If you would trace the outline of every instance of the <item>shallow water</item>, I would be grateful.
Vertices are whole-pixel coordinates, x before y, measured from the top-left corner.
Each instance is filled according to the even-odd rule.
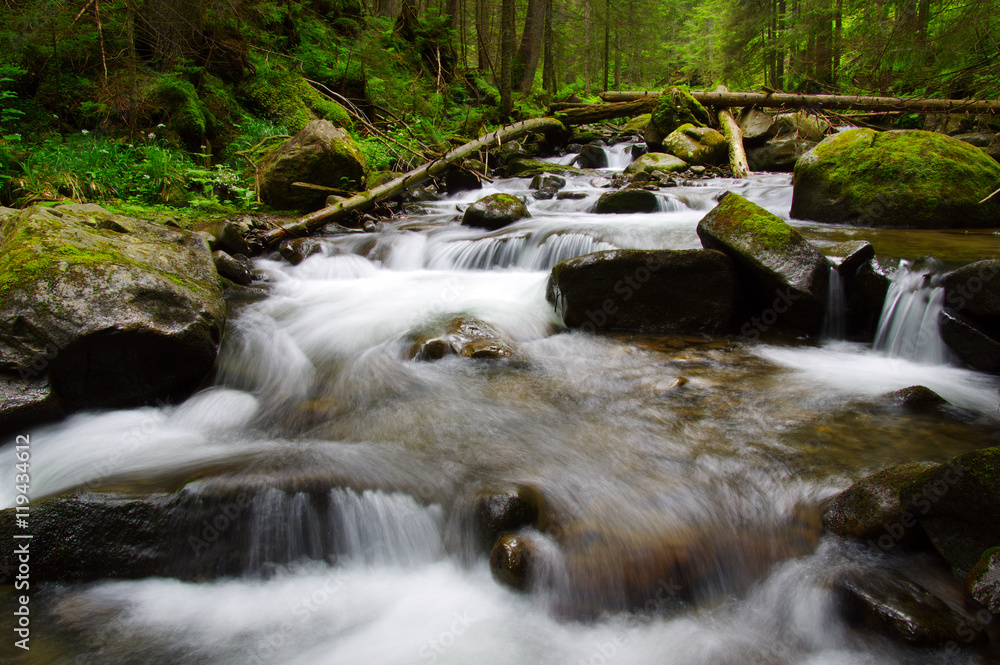
[[[455,225],[463,207],[492,190],[526,193],[527,181],[510,180],[426,206],[428,212],[383,224],[376,235],[330,237],[323,252],[294,267],[274,258],[257,261],[268,276],[269,297],[233,307],[213,384],[180,405],[83,414],[31,431],[33,500],[79,490],[202,492],[221,482],[264,487],[252,512],[259,545],[247,576],[199,583],[162,579],[45,586],[37,592],[36,648],[52,663],[465,663],[895,663],[974,662],[971,653],[912,649],[848,628],[837,615],[829,584],[848,572],[870,571],[888,564],[818,532],[822,503],[865,473],[912,460],[939,460],[997,442],[998,379],[954,366],[948,356],[898,353],[834,339],[816,342],[568,332],[544,296],[549,267],[563,259],[604,248],[687,248],[700,246],[694,226],[724,191],[735,190],[786,218],[791,194],[787,175],[759,175],[747,182],[718,181],[663,190],[661,213],[601,217],[587,212],[608,182],[599,175],[569,178],[567,189],[585,192],[586,199],[531,202],[532,218],[492,234]],[[536,544],[542,569],[530,594],[495,584],[469,518],[479,492],[527,486],[543,498],[544,525],[523,530]],[[516,350],[512,359],[480,361],[452,356],[432,363],[410,360],[415,340],[457,316],[475,317],[497,328]],[[916,384],[928,385],[960,410],[920,415],[884,405],[881,394]],[[317,513],[305,488],[320,485],[338,508],[332,517]],[[689,579],[677,580],[661,561],[668,554],[684,561]],[[319,540],[337,533],[339,554],[326,559]],[[0,504],[12,505],[14,489],[3,485]]]

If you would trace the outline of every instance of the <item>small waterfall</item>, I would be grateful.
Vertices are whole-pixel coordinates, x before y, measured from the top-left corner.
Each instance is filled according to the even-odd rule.
[[[938,316],[943,307],[944,288],[933,284],[933,271],[927,271],[924,266],[917,266],[904,262],[893,275],[878,324],[873,349],[892,357],[896,357],[926,364],[947,364],[950,354],[939,333]]]
[[[535,236],[491,237],[475,240],[461,240],[444,243],[433,249],[427,266],[432,269],[485,270],[493,268],[507,268],[514,267],[529,270],[548,270],[561,261],[597,251],[612,249],[617,247],[583,234],[563,233],[540,238]]]
[[[440,506],[421,506],[411,496],[373,491],[356,492],[350,489],[334,488],[324,495],[301,492],[292,493],[272,488],[253,498],[250,513],[247,567],[250,571],[259,571],[273,564],[284,564],[303,559],[334,557],[371,565],[413,565],[436,560],[443,555],[440,527],[442,516]]]
[[[604,149],[608,164],[607,170],[622,171],[633,161],[632,150],[634,143],[627,142],[613,145]]]
[[[821,335],[825,339],[839,340],[846,338],[846,297],[842,278],[839,271],[835,268],[831,268],[829,281],[827,306]]]

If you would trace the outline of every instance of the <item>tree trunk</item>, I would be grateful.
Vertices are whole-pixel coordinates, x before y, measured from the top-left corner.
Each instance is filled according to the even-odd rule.
[[[264,235],[263,240],[266,248],[272,249],[285,239],[306,236],[330,222],[355,211],[364,211],[381,202],[419,185],[442,172],[450,165],[472,156],[478,152],[534,132],[546,132],[565,129],[562,123],[552,118],[534,118],[510,125],[485,135],[458,148],[385,184],[305,216],[293,223],[271,230]]]
[[[605,0],[605,23],[603,65],[603,84],[602,91],[606,91],[609,89],[610,43],[610,16],[611,0]]]
[[[741,129],[728,109],[719,109],[718,114],[719,122],[729,145],[729,158],[731,170],[734,178],[746,178],[751,174],[744,149]],[[726,86],[719,86],[715,92],[727,92]]]
[[[505,120],[510,117],[512,105],[512,71],[514,52],[514,0],[502,0],[501,11],[501,43],[500,66],[500,80],[498,84],[501,101],[501,118]]]
[[[585,37],[584,60],[585,94],[590,95],[592,90],[591,83],[591,10],[590,4],[591,0],[584,0],[584,29]]]
[[[555,69],[554,38],[552,24],[553,0],[545,0],[544,37],[543,89],[551,95],[555,95],[557,91],[557,85]]]
[[[394,19],[398,16],[399,8],[397,0],[376,0],[376,15],[380,17]]]
[[[546,8],[551,0],[528,0],[527,13],[525,17],[524,28],[517,54],[514,75],[518,91],[524,93],[529,93],[533,84],[541,52],[545,23]]]

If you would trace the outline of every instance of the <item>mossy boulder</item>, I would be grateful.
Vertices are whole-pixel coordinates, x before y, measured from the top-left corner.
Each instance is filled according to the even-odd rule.
[[[561,175],[585,175],[587,172],[577,167],[546,162],[529,158],[525,156],[516,156],[506,161],[503,171],[507,177],[515,177],[532,178],[538,175],[547,173]]]
[[[668,135],[684,124],[705,125],[710,122],[710,117],[707,111],[691,94],[686,88],[674,86],[665,90],[658,99],[657,104],[652,113],[645,132],[647,142],[658,146]]]
[[[491,230],[495,230],[514,223],[520,220],[531,216],[523,200],[513,195],[502,193],[496,193],[482,198],[476,201],[465,210],[462,220],[462,225]]]
[[[632,188],[620,189],[602,194],[595,205],[594,212],[598,214],[615,214],[646,213],[657,212],[660,208],[660,199],[654,192],[642,189]]]
[[[697,232],[705,248],[718,249],[731,256],[742,276],[751,309],[760,314],[764,326],[778,325],[810,334],[818,334],[822,325],[828,293],[830,264],[824,255],[806,241],[802,235],[777,216],[736,194],[728,192],[720,198],[718,205],[699,222]],[[753,330],[760,330],[760,325],[752,324]]]
[[[638,132],[640,133],[644,131],[651,121],[652,113],[644,114],[632,118],[622,126],[622,130],[629,132]]]
[[[260,59],[253,59],[254,74],[240,82],[237,88],[237,98],[245,105],[276,124],[284,127],[291,133],[299,132],[314,119],[325,119],[338,126],[347,127],[351,125],[350,116],[343,107],[321,95],[299,74],[289,70],[281,64]]]
[[[974,599],[996,616],[1000,616],[1000,546],[986,550],[966,578],[966,588]]]
[[[204,236],[109,213],[94,205],[67,205],[50,208],[33,207],[0,221],[0,367],[2,399],[0,423],[12,423],[84,408],[118,407],[183,396],[198,386],[214,363],[225,319],[225,306],[212,256]]]
[[[213,134],[217,121],[203,100],[201,100],[195,87],[191,82],[174,75],[159,77],[151,92],[151,102],[159,107],[172,128],[188,146],[198,147],[207,135]]]
[[[366,160],[360,149],[348,133],[325,120],[314,120],[270,155],[265,162],[262,171],[260,191],[261,199],[274,208],[312,211],[323,206],[326,196],[325,192],[292,186],[296,181],[343,190],[361,190],[365,182]]]
[[[698,127],[692,124],[685,124],[676,129],[663,140],[663,148],[665,152],[672,154],[689,164],[696,165],[709,165],[721,163],[726,159],[728,148],[725,138],[719,131],[708,127]]]
[[[625,168],[624,172],[629,174],[647,172],[672,173],[687,170],[688,164],[684,160],[674,155],[663,153],[652,152],[644,154],[636,159]]]
[[[979,203],[1000,185],[1000,165],[974,146],[941,134],[916,130],[895,130],[880,133],[869,129],[853,129],[828,138],[798,160],[794,169],[792,217],[817,221],[886,228],[982,228],[996,226],[1000,217],[1000,197]]]
[[[564,261],[553,267],[547,290],[547,299],[561,311],[565,325],[574,328],[605,329],[623,329],[656,332],[724,334],[733,331],[738,293],[735,270],[731,260],[721,252],[710,250],[610,250],[589,254]]]

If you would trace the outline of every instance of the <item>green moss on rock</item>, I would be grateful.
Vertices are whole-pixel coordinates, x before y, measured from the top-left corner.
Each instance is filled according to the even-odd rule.
[[[795,167],[792,217],[863,226],[898,228],[979,228],[995,226],[1000,215],[1000,198],[978,203],[1000,186],[1000,165],[973,146],[945,135],[917,130],[897,130],[880,133],[870,129],[853,129],[828,138],[800,158]]]
[[[300,131],[313,119],[325,119],[338,126],[349,127],[351,123],[350,116],[344,108],[335,102],[326,98],[313,88],[303,77],[279,64],[256,60],[255,65],[255,74],[239,84],[238,95],[245,104],[276,124],[285,126],[293,133]]]

